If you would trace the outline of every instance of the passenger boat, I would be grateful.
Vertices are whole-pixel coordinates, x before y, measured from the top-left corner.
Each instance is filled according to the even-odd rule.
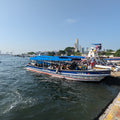
[[[110,70],[108,69],[89,69],[87,65],[85,66],[86,65],[81,66],[79,65],[79,61],[81,61],[82,57],[74,56],[66,56],[60,57],[62,56],[38,56],[34,57],[31,57],[30,60],[31,62],[26,66],[27,70],[31,71],[48,75],[51,75],[52,77],[56,77],[65,79],[75,81],[83,81],[94,82],[101,81],[104,77],[109,76],[110,76]]]

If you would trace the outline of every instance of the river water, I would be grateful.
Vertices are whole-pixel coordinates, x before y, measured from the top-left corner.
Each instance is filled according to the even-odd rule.
[[[53,78],[49,76],[39,74],[28,71],[26,71],[25,66],[28,62],[29,58],[16,57],[12,56],[5,56],[1,55],[0,58],[1,63],[0,64],[0,120],[55,120],[93,120],[112,99],[117,95],[119,88],[119,86],[112,85],[108,85],[104,83],[91,83],[77,82],[62,80],[64,79]]]

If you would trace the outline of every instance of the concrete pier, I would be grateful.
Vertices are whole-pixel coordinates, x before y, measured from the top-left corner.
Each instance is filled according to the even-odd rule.
[[[116,77],[120,77],[120,71],[118,72],[111,72],[111,76]]]
[[[105,111],[104,114],[101,115],[99,119],[100,120],[120,120],[120,91],[119,93],[112,103],[111,103]]]

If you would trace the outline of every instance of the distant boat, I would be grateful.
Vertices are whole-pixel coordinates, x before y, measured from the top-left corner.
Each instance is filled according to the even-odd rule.
[[[83,81],[94,82],[101,81],[104,77],[109,76],[111,71],[108,69],[87,69],[88,66],[80,66],[84,68],[80,68],[79,63],[80,60],[81,62],[82,57],[78,56],[62,56],[64,57],[58,56],[37,56],[35,57],[31,57],[30,60],[31,61],[26,67],[27,70],[43,74],[50,75],[53,77],[62,78],[69,80],[76,81]]]
[[[112,71],[120,71],[120,66],[119,66],[115,63],[120,63],[120,57],[116,57],[103,59],[104,58],[101,59],[98,54],[99,51],[100,53],[99,48],[101,48],[101,44],[99,43],[97,43],[92,45],[96,45],[95,49],[92,47],[88,54],[88,58],[89,58],[93,57],[95,62],[94,67],[96,69],[110,69]]]
[[[107,61],[108,64],[113,64],[115,69],[113,70],[116,71],[120,71],[120,57],[113,57],[111,58],[107,58],[103,60]]]
[[[107,60],[105,61],[110,62],[116,63],[120,62],[120,57],[113,57],[111,58],[107,58],[103,60]]]

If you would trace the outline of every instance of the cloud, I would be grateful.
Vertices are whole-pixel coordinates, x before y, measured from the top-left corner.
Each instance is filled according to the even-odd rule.
[[[78,21],[75,19],[69,18],[65,20],[67,21],[66,22],[70,24],[76,23]]]

